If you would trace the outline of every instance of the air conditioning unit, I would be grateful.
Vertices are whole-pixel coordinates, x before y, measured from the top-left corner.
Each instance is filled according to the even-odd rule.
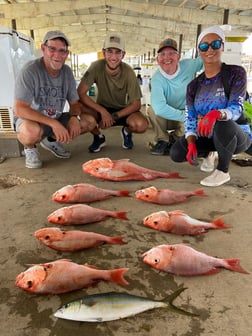
[[[13,121],[13,113],[12,108],[6,107],[1,106],[0,109],[0,132],[3,133],[12,133],[14,132]]]

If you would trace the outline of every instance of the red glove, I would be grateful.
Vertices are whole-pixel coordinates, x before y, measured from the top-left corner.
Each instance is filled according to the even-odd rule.
[[[221,116],[221,115],[220,111],[216,110],[212,110],[206,114],[200,121],[198,127],[198,132],[200,136],[203,136],[208,137],[212,135],[214,126],[218,118],[219,120]]]
[[[186,156],[186,158],[189,163],[189,164],[193,165],[197,165],[197,151],[196,144],[194,143],[189,143],[188,146],[188,152]]]

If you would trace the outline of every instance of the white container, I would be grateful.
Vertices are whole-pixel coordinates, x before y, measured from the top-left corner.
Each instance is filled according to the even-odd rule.
[[[34,53],[34,42],[31,38],[12,29],[5,27],[0,27],[0,88],[1,86],[0,95],[0,132],[13,131],[13,116],[14,94],[15,79],[20,70],[24,65],[28,61],[35,58]]]

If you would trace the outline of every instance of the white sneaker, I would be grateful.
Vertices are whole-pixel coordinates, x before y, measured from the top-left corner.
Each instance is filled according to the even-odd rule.
[[[42,166],[42,162],[39,158],[39,153],[37,148],[36,147],[34,148],[26,148],[24,149],[25,157],[25,166],[28,168],[41,168]]]
[[[62,144],[56,141],[51,142],[49,141],[48,140],[46,136],[40,143],[40,144],[44,149],[48,150],[57,157],[60,158],[67,159],[71,157],[71,152],[65,150],[65,149]]]
[[[219,186],[229,181],[230,181],[230,176],[228,172],[226,173],[223,172],[219,170],[215,169],[215,170],[212,174],[201,181],[200,182],[201,185],[208,186],[212,187]]]
[[[215,158],[217,157],[217,153],[215,152],[209,152],[208,157],[203,159],[203,161],[200,167],[200,170],[206,172],[210,172],[214,170],[215,164]]]

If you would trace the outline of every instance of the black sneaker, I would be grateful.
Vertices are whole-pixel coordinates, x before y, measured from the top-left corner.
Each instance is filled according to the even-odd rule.
[[[98,136],[100,135],[94,135],[93,143],[88,147],[89,152],[95,152],[95,153],[100,151],[102,147],[104,147],[106,144],[106,140],[104,135]]]
[[[124,126],[121,131],[122,138],[123,140],[122,147],[125,149],[132,149],[134,145],[132,139],[132,133],[128,133],[127,136],[124,131],[125,130],[125,126]]]
[[[161,140],[157,142],[156,145],[153,146],[151,150],[151,154],[156,155],[164,155],[169,153],[170,145],[170,144],[164,141]]]

